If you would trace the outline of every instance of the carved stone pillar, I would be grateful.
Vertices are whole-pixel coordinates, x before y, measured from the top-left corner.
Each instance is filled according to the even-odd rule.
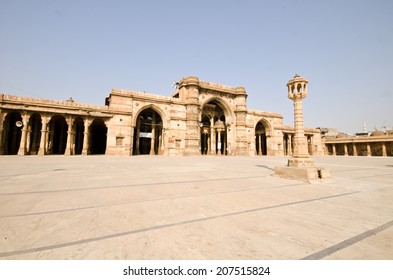
[[[73,132],[73,117],[71,116],[70,115],[67,121],[68,128],[67,133],[67,139],[65,153],[63,154],[68,155],[73,155],[73,148],[72,150],[73,144],[73,136],[72,138]]]
[[[154,155],[155,153],[155,137],[156,139],[155,135],[156,131],[155,122],[155,114],[153,111],[152,116],[152,127],[151,136],[151,140],[150,155]]]
[[[288,155],[292,155],[292,135],[290,134],[288,134],[288,147],[287,152],[288,150]]]
[[[353,155],[356,156],[358,155],[357,151],[357,147],[355,143],[351,144],[353,145]]]
[[[332,144],[332,150],[333,156],[336,156],[336,145],[334,144]]]
[[[262,155],[261,147],[261,143],[259,142],[261,142],[260,138],[261,140],[260,134],[256,134],[255,140],[256,142],[256,153],[258,156]]]
[[[216,149],[215,140],[216,138],[214,126],[214,119],[212,116],[210,124],[210,135],[211,135],[210,139],[211,143],[210,148],[210,154],[213,155],[216,153]]]
[[[21,141],[18,153],[18,155],[26,155],[26,146],[27,140],[28,122],[28,114],[26,113],[24,113],[22,117],[23,126],[22,130]]]
[[[47,131],[47,116],[43,115],[45,116],[42,116],[42,123],[41,134],[40,143],[37,155],[38,155],[42,156],[46,154],[46,149]]]
[[[221,147],[222,149],[221,144],[222,146],[221,139],[221,131],[219,128],[217,131],[218,136],[217,145],[217,151],[218,149],[217,154],[220,155],[221,155]]]
[[[140,123],[138,119],[137,123],[136,128],[135,138],[136,136],[135,145],[135,155],[139,155],[140,153],[140,144],[139,146],[140,142]]]
[[[132,156],[133,150],[134,137],[134,133],[135,127],[131,126],[130,137],[130,148],[129,155]]]
[[[386,143],[384,142],[382,142],[382,156],[384,157],[388,156],[387,155]]]
[[[324,179],[331,176],[326,169],[316,167],[314,161],[309,158],[308,149],[308,143],[304,133],[303,113],[302,106],[302,100],[307,96],[308,86],[307,87],[308,81],[296,74],[287,84],[288,94],[289,99],[293,100],[294,106],[294,127],[295,133],[293,155],[291,159],[289,159],[286,167],[275,167],[275,174],[280,177],[304,180]]]
[[[367,156],[371,156],[371,148],[370,143],[367,143]]]
[[[87,118],[84,121],[84,135],[83,142],[82,155],[88,155],[90,152],[90,146],[89,148],[90,142],[90,138],[89,127],[91,122],[92,121]]]
[[[347,144],[344,144],[344,155],[347,156],[348,156],[348,149]]]

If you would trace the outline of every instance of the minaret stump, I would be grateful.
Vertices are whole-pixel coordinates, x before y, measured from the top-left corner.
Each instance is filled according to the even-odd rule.
[[[288,161],[287,166],[279,167],[275,167],[275,175],[284,178],[302,180],[308,181],[322,179],[330,177],[330,174],[328,170],[322,168],[316,167],[314,161],[309,157],[307,140],[304,134],[303,112],[302,107],[302,100],[307,96],[308,86],[307,88],[308,81],[300,76],[296,75],[287,83],[288,91],[288,98],[294,101],[294,125],[295,135],[293,145],[293,156]]]

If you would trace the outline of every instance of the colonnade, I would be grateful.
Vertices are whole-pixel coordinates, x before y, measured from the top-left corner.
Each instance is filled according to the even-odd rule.
[[[341,143],[325,143],[325,154],[334,156],[338,155],[349,156],[381,156],[385,157],[389,156],[393,156],[393,140],[389,141],[383,141],[363,142]]]
[[[0,111],[0,154],[37,155],[59,154],[70,155],[80,154],[85,155],[95,153],[105,153],[106,144],[106,127],[105,122],[101,119],[93,118],[85,116],[41,113],[25,111],[21,113],[15,110],[10,111]],[[97,147],[97,141],[93,142],[91,138],[96,132],[97,128],[105,133],[101,133],[105,139],[97,140],[101,147]],[[102,147],[104,142],[105,140],[105,147]]]
[[[225,128],[206,127],[202,127],[201,139],[201,143],[200,145],[202,154],[213,155],[227,155],[228,153],[227,133]],[[203,130],[206,129],[205,131]]]

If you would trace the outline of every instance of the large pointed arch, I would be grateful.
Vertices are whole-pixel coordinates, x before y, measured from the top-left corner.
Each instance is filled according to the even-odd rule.
[[[139,155],[144,154],[157,155],[164,154],[164,141],[163,136],[164,126],[164,122],[162,118],[162,114],[156,110],[157,106],[144,106],[138,113],[135,118],[135,124],[133,142],[133,155]]]
[[[143,106],[136,112],[135,116],[132,121],[132,126],[136,127],[138,119],[138,117],[140,114],[142,112],[147,109],[151,109],[158,113],[162,121],[163,128],[165,129],[167,128],[168,120],[168,119],[164,111],[159,107],[153,104],[149,104],[144,106]]]
[[[231,137],[228,137],[230,128],[233,121],[233,115],[232,111],[226,102],[220,98],[216,97],[211,97],[202,104],[199,116],[200,130],[200,148],[201,154],[220,155],[227,155],[229,150]]]
[[[201,111],[199,115],[199,121],[202,121],[202,117],[204,107],[208,104],[214,102],[218,104],[222,109],[224,113],[226,122],[228,125],[233,123],[234,118],[233,114],[234,114],[232,109],[231,108],[222,98],[213,96],[207,99],[202,103],[201,107]]]

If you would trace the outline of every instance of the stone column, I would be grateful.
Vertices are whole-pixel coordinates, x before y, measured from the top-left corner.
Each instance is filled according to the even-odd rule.
[[[308,149],[307,140],[304,134],[303,114],[302,107],[302,99],[301,97],[293,98],[294,102],[294,122],[295,130],[294,147],[294,151],[293,156],[296,158],[308,158]]]
[[[24,114],[22,117],[23,126],[22,131],[20,147],[18,153],[18,155],[26,155],[26,144],[27,140],[28,122],[28,117],[27,113],[24,113]]]
[[[336,145],[334,144],[332,144],[332,148],[333,156],[336,156]]]
[[[90,143],[90,139],[89,128],[91,121],[87,118],[85,118],[84,123],[84,135],[83,142],[82,155],[88,155],[90,152],[90,146],[89,148]]]
[[[222,146],[220,145],[222,145],[221,140],[221,131],[219,128],[217,131],[218,135],[217,144],[217,151],[218,149],[217,154],[220,155],[221,155],[221,150]]]
[[[156,131],[155,124],[155,114],[153,111],[152,116],[152,127],[151,138],[151,142],[150,155],[154,155],[155,153],[155,148],[154,150],[155,142],[155,135]]]
[[[46,154],[46,149],[47,131],[47,116],[43,115],[45,116],[42,116],[42,123],[41,134],[40,143],[37,155],[38,155],[42,156]]]
[[[348,156],[348,148],[346,142],[344,145],[344,155],[347,156]]]
[[[139,152],[140,136],[140,123],[138,119],[136,126],[136,131],[135,135],[136,139],[135,144],[135,155],[139,155],[140,151]]]
[[[214,118],[213,117],[211,118],[210,133],[211,137],[210,138],[211,143],[210,148],[210,154],[213,155],[216,153],[215,138],[214,120]]]
[[[371,156],[371,148],[370,143],[367,143],[367,156]]]
[[[385,142],[382,142],[382,155],[383,157],[387,157],[387,153],[386,144]]]
[[[295,77],[287,83],[288,91],[288,98],[292,100],[294,104],[294,128],[295,132],[293,154],[292,158],[288,162],[288,166],[297,167],[314,167],[314,162],[309,158],[308,149],[308,144],[307,139],[304,134],[303,112],[302,107],[302,101],[307,95],[307,85],[308,81],[296,74]]]
[[[129,154],[131,157],[133,153],[134,133],[135,127],[131,126],[130,137],[130,149]]]
[[[353,145],[353,155],[355,156],[359,155],[357,153],[357,147],[355,143],[351,144]]]
[[[32,136],[32,129],[33,131],[32,125],[29,119],[28,121],[26,137],[26,143],[25,154],[28,155],[30,154],[30,147],[32,139],[31,140]]]
[[[266,134],[263,134],[264,133],[260,134],[260,154],[263,155],[264,155],[264,135],[265,135],[266,141],[266,148],[265,146],[266,151],[265,152],[267,156],[267,139]]]
[[[308,81],[296,74],[287,84],[288,92],[288,98],[294,101],[294,127],[295,133],[293,154],[292,158],[288,160],[287,166],[283,167],[275,167],[275,175],[285,178],[305,180],[315,180],[330,177],[329,171],[323,168],[316,167],[313,160],[309,158],[308,151],[308,143],[304,133],[303,115],[302,106],[302,99],[307,97]]]
[[[314,151],[314,143],[313,139],[314,141],[313,137],[314,139],[313,135],[310,135],[310,154],[311,156],[315,154],[316,151]]]
[[[163,128],[161,130],[160,128],[160,133],[161,137],[160,140],[160,149],[162,152],[162,154],[165,154],[165,129]]]
[[[67,155],[73,155],[72,147],[73,145],[72,137],[73,131],[73,119],[70,115],[67,121],[68,127],[67,136],[66,149],[64,154]]]
[[[211,142],[209,136],[209,134],[206,134],[207,149],[206,154],[209,154],[211,150]]]
[[[54,128],[54,124],[51,120],[49,123],[49,129],[46,135],[46,146],[45,151],[49,154],[53,153],[53,148]]]
[[[288,134],[288,147],[287,152],[288,150],[288,155],[290,155],[291,157],[292,153],[292,135],[290,134]]]

